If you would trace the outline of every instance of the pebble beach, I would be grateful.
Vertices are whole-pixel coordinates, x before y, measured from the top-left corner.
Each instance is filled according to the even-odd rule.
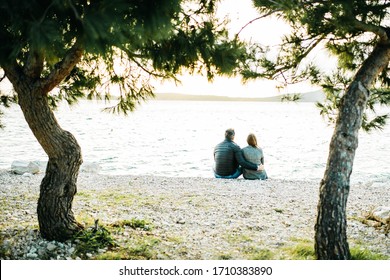
[[[319,181],[310,180],[302,181],[295,180],[269,179],[265,181],[251,181],[242,179],[228,180],[209,178],[187,178],[144,176],[111,176],[87,173],[80,173],[78,180],[78,192],[74,199],[73,210],[77,220],[89,227],[97,219],[101,225],[119,224],[131,220],[146,221],[150,230],[124,227],[113,234],[121,247],[143,241],[150,253],[144,258],[180,260],[247,259],[266,258],[266,252],[279,252],[267,257],[273,259],[285,259],[283,253],[285,249],[294,247],[298,243],[313,244],[319,188]],[[83,255],[78,255],[76,245],[73,241],[62,242],[48,241],[41,238],[39,234],[36,208],[42,174],[24,176],[13,174],[6,170],[0,170],[0,197],[1,201],[0,234],[2,259],[95,259],[103,255],[107,257],[111,249],[105,248]],[[355,246],[390,258],[390,239],[384,228],[377,228],[362,222],[370,211],[379,206],[389,206],[390,198],[390,184],[383,182],[359,183],[351,186],[347,207],[348,231],[348,239],[350,247]]]

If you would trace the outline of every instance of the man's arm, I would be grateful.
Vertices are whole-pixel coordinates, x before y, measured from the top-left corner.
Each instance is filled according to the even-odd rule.
[[[246,169],[254,170],[258,170],[258,165],[245,160],[243,156],[243,154],[240,148],[238,147],[239,148],[235,150],[235,157],[240,166],[241,166]]]

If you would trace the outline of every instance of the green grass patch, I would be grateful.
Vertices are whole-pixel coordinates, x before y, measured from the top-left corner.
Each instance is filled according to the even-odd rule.
[[[381,254],[375,253],[369,250],[361,248],[360,246],[355,246],[350,249],[351,255],[351,259],[354,260],[388,260],[389,258]]]
[[[275,259],[275,255],[271,250],[267,249],[256,249],[252,254],[251,260],[270,260]]]
[[[228,254],[222,254],[217,258],[220,260],[230,260],[234,258],[230,255]]]
[[[116,260],[121,260],[125,259],[134,260],[140,260],[157,259],[162,253],[158,251],[158,246],[161,242],[160,238],[154,236],[151,232],[153,227],[151,223],[145,220],[142,220],[133,218],[129,220],[121,220],[104,226],[99,224],[82,231],[75,235],[73,240],[76,244],[76,250],[74,255],[83,259]],[[88,252],[93,256],[87,256]],[[98,249],[105,249],[102,251]]]
[[[245,248],[244,252],[246,256],[246,259],[255,260],[271,260],[275,258],[274,252],[268,249],[260,248],[251,246],[246,248]]]
[[[117,247],[110,251],[96,256],[96,259],[103,260],[124,260],[122,259],[131,260],[145,260],[156,259],[158,258],[159,250],[157,249],[157,245],[160,244],[161,240],[154,236],[149,236],[141,235],[143,236],[133,235],[127,242],[119,247]]]
[[[89,253],[96,253],[100,249],[110,249],[117,246],[117,244],[115,240],[112,236],[110,231],[103,226],[97,226],[93,228],[88,228],[79,232],[74,236],[73,240],[76,244],[76,249],[75,254],[79,256],[84,257]]]
[[[317,257],[315,257],[314,244],[305,242],[301,242],[289,247],[282,248],[284,257],[289,260],[313,260]]]
[[[118,221],[110,225],[110,226],[115,227],[121,227],[119,228],[129,227],[133,229],[140,229],[145,231],[149,231],[153,228],[152,227],[151,223],[145,220],[141,220],[133,218],[130,220],[126,220]]]
[[[307,240],[301,239],[291,239],[297,243],[293,246],[282,248],[284,254],[284,258],[291,260],[314,260],[316,259],[314,247],[314,241]],[[351,260],[385,260],[389,259],[389,258],[381,254],[376,253],[358,246],[351,246],[350,249],[351,256]]]

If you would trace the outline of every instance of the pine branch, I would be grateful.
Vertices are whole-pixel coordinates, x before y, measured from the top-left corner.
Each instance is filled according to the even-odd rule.
[[[378,35],[382,42],[386,42],[390,39],[387,33],[385,28],[372,24],[365,23],[355,19],[353,22],[353,26],[358,30],[366,32],[370,32],[375,34]]]
[[[131,57],[130,56],[130,60],[134,62],[138,67],[151,76],[165,79],[175,77],[172,75],[162,74],[158,73],[155,71],[151,71],[149,70],[145,67],[139,62],[135,59]],[[176,81],[176,78],[175,79]]]
[[[50,92],[56,86],[71,73],[72,69],[79,63],[82,57],[83,50],[80,44],[76,41],[72,47],[61,61],[55,65],[54,69],[50,72],[48,76],[43,79],[39,82],[41,89],[46,93]]]
[[[261,19],[265,18],[277,12],[281,11],[282,10],[274,10],[276,11],[271,11],[266,14],[265,14],[254,19],[245,24],[239,31],[235,36],[235,38],[238,38],[239,34],[248,26],[254,22]]]

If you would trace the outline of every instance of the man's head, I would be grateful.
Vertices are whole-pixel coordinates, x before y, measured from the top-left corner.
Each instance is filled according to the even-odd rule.
[[[230,128],[226,130],[225,133],[225,138],[230,139],[228,140],[233,140],[235,135],[235,133],[234,129]]]

